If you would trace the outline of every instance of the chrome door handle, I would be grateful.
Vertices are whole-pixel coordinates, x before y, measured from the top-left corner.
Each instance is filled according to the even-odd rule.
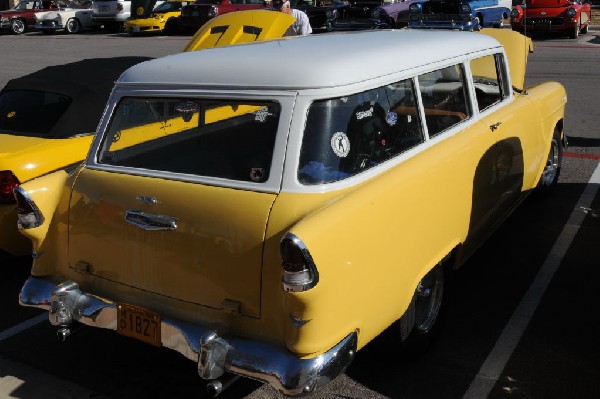
[[[497,130],[497,128],[503,123],[501,122],[497,122],[495,123],[491,125],[490,124],[490,128],[492,132],[496,130]]]
[[[176,219],[172,217],[164,215],[152,214],[139,211],[127,210],[125,213],[125,220],[139,228],[152,231],[171,231],[177,229]]]

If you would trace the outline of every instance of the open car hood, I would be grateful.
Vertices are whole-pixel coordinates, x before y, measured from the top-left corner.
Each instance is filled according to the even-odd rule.
[[[527,61],[529,53],[533,52],[533,44],[531,38],[514,31],[506,29],[485,28],[478,32],[485,34],[494,38],[500,42],[504,48],[508,58],[510,74],[513,87],[517,90],[524,90],[525,77]]]
[[[283,13],[270,10],[248,10],[228,13],[218,16],[210,20],[201,27],[187,44],[183,51],[192,51],[215,47],[259,41],[274,39],[283,37],[288,27],[295,21],[294,17]]]

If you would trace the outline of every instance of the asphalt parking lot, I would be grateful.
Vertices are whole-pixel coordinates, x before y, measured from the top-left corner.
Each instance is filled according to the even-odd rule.
[[[349,369],[314,398],[557,398],[600,398],[600,292],[596,285],[600,278],[600,115],[597,110],[600,98],[600,29],[593,30],[574,41],[556,37],[534,37],[534,51],[529,60],[528,84],[557,79],[566,86],[569,97],[566,122],[570,145],[566,154],[559,184],[550,197],[531,197],[515,212],[454,278],[454,292],[442,333],[429,351],[417,359],[391,358],[387,353],[385,339],[375,340],[360,351]],[[54,330],[39,311],[18,306],[17,299],[20,288],[28,274],[29,259],[0,254],[0,398],[192,398],[207,397],[194,365],[180,355],[139,343],[106,331],[83,329],[66,342],[58,342]],[[0,34],[0,50],[5,56],[0,77],[0,84],[43,67],[90,58],[132,55],[159,57],[180,52],[189,36],[131,38],[124,35],[95,32],[87,34],[46,36],[34,32],[20,37]],[[272,398],[281,396],[270,388],[248,380],[240,380],[221,396],[227,398]]]

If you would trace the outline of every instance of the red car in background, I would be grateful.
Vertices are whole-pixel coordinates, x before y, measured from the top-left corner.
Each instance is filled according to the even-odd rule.
[[[179,27],[182,33],[194,33],[205,23],[216,16],[235,11],[269,8],[270,6],[266,1],[262,0],[198,0],[193,3],[183,7],[179,19]]]
[[[62,1],[42,0],[22,0],[14,8],[6,10],[0,11],[0,28],[3,30],[8,29],[14,34],[20,34],[24,33],[29,29],[35,27],[35,22],[34,13],[56,10],[60,8],[66,8],[67,5]]]
[[[587,0],[525,0],[525,4],[518,5],[514,5],[511,14],[511,21],[512,29],[521,33],[534,32],[565,32],[569,37],[574,39],[578,37],[580,33],[584,34],[588,32],[591,15],[591,3]]]

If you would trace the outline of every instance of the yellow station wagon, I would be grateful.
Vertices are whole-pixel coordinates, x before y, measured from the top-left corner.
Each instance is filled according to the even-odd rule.
[[[20,229],[34,242],[34,264],[20,294],[20,304],[46,309],[62,340],[67,338],[76,324],[116,330],[119,334],[175,350],[196,363],[199,374],[218,393],[220,380],[231,373],[266,382],[288,396],[311,395],[345,370],[356,352],[389,327],[396,333],[398,346],[420,347],[434,333],[443,310],[448,273],[461,266],[498,224],[533,190],[550,188],[557,181],[565,138],[563,128],[566,93],[561,84],[550,82],[524,88],[524,71],[531,40],[509,30],[487,34],[455,31],[381,30],[306,36],[187,52],[139,64],[129,69],[117,81],[86,162],[75,170],[55,172],[15,188]]]

